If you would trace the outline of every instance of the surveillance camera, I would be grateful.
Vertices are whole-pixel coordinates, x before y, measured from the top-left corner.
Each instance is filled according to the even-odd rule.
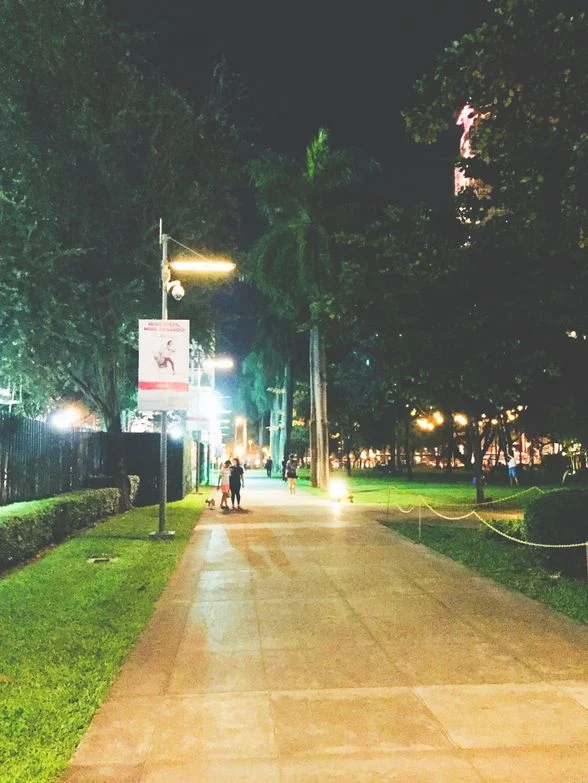
[[[182,285],[177,281],[175,281],[171,288],[171,293],[175,300],[180,301],[184,297],[185,291]]]

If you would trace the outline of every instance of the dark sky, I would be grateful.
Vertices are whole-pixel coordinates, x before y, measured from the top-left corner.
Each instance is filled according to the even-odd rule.
[[[410,105],[414,81],[432,67],[438,54],[451,42],[479,24],[488,14],[487,0],[395,0],[298,3],[221,2],[199,2],[195,0],[105,0],[113,18],[146,35],[145,55],[162,69],[168,79],[196,101],[208,92],[213,65],[223,56],[245,83],[250,100],[248,106],[261,130],[261,144],[299,157],[320,126],[329,129],[332,146],[358,147],[382,164],[390,201],[398,203],[443,199],[451,194],[453,185],[452,162],[457,155],[458,129],[448,129],[447,139],[434,148],[414,145],[405,131],[400,112]],[[229,297],[220,297],[218,306],[230,316],[240,315],[236,332],[226,320],[219,349],[240,358],[247,352],[255,315],[250,292],[243,293],[238,285]],[[233,395],[238,373],[220,381]],[[256,218],[243,221],[255,224]]]
[[[413,84],[420,74],[431,69],[437,55],[451,42],[487,18],[489,8],[485,0],[418,0],[363,2],[332,3],[199,2],[195,0],[106,0],[113,18],[149,35],[148,56],[163,69],[170,80],[197,100],[209,83],[212,66],[222,55],[245,82],[255,115],[262,129],[262,142],[273,149],[299,155],[320,126],[329,129],[333,146],[357,146],[383,164],[392,200],[420,200],[452,188],[451,159],[456,155],[451,138],[436,150],[412,144],[405,131],[399,112],[410,104]]]

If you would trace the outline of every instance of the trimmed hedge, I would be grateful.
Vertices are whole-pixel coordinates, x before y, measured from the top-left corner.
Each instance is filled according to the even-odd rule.
[[[102,488],[77,491],[40,501],[14,504],[0,510],[0,571],[22,563],[34,556],[37,552],[48,545],[61,542],[75,531],[89,526],[106,517],[119,513],[120,509],[120,492],[118,488]],[[138,486],[138,480],[131,480],[131,498],[135,497]]]
[[[522,532],[526,540],[549,544],[570,544],[588,541],[588,492],[583,490],[563,489],[548,493],[530,503],[525,510]],[[586,578],[586,547],[564,549],[537,549],[536,551],[550,568],[576,578]]]

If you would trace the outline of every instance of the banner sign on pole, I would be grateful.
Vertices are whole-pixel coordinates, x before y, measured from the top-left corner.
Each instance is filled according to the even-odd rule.
[[[187,410],[188,406],[189,371],[189,320],[139,320],[139,363],[138,408],[144,411],[179,410]]]

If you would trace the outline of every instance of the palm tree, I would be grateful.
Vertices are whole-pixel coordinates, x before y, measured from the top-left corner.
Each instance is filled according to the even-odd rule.
[[[347,150],[334,151],[329,148],[327,131],[321,129],[307,148],[304,166],[281,154],[267,153],[251,165],[252,179],[256,189],[259,208],[268,221],[268,227],[251,252],[251,277],[279,308],[282,316],[292,322],[294,328],[303,327],[309,333],[311,483],[325,489],[329,475],[327,404],[327,373],[325,335],[325,321],[337,290],[339,266],[336,239],[338,233],[348,228],[356,217],[358,205],[361,201],[361,186],[375,166],[357,153]]]

